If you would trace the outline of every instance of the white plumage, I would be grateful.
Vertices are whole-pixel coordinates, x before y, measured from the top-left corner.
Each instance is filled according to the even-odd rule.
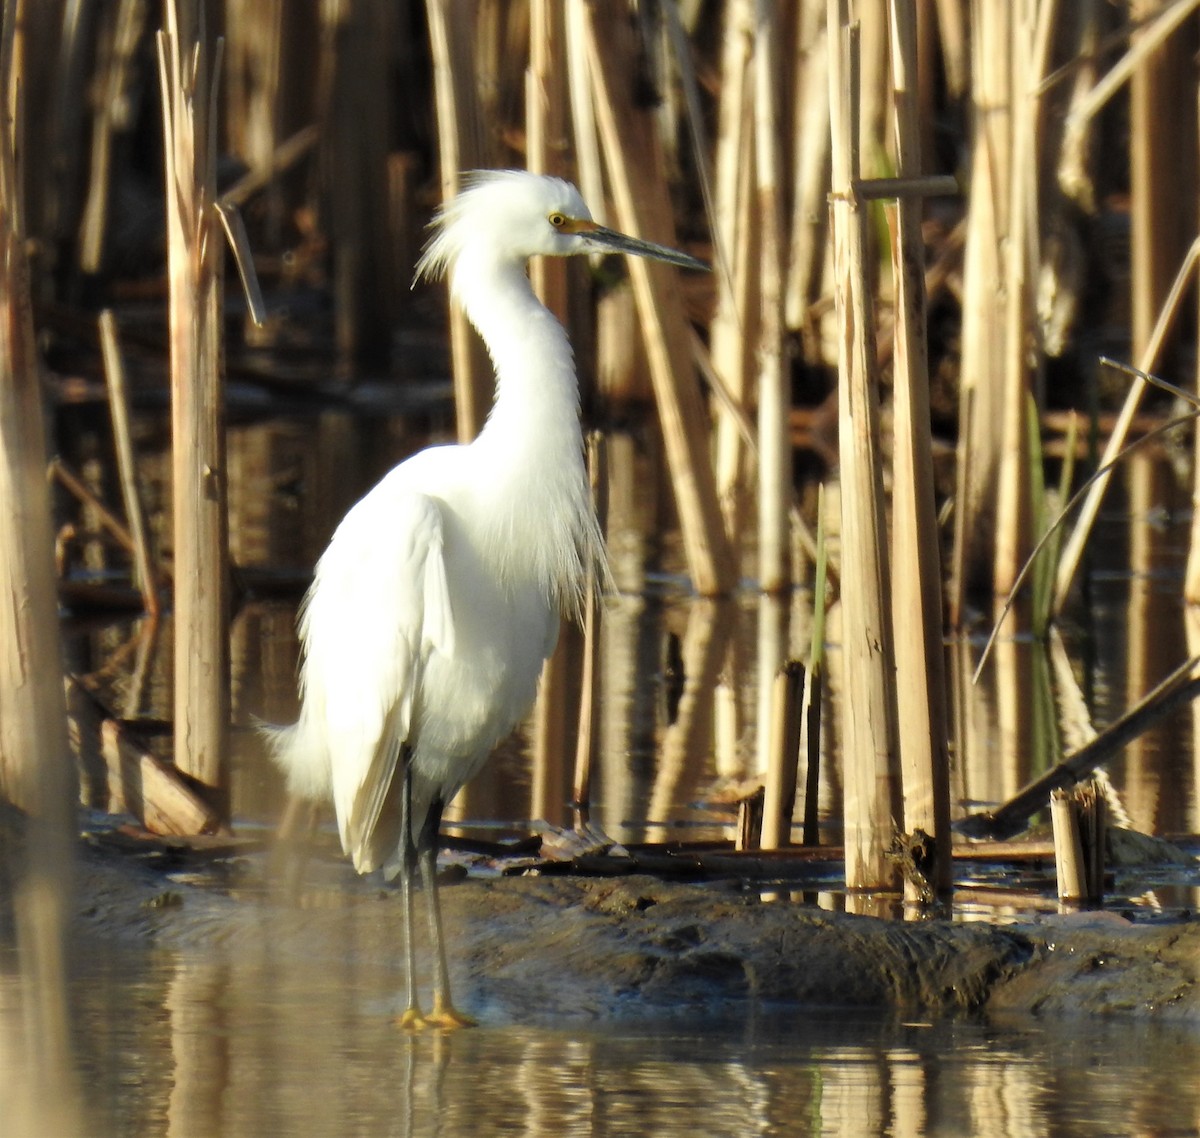
[[[360,873],[382,867],[401,874],[408,925],[409,1003],[405,1025],[469,1023],[451,1005],[434,880],[437,828],[443,807],[530,710],[541,668],[556,642],[559,615],[578,612],[589,566],[603,564],[603,541],[591,503],[583,456],[577,381],[567,334],[530,288],[524,269],[529,256],[620,250],[700,268],[693,258],[597,227],[573,185],[517,171],[470,175],[465,191],[443,208],[418,267],[418,276],[450,278],[451,294],[488,345],[496,371],[495,403],[483,431],[470,445],[430,447],[400,464],[347,513],[319,562],[302,613],[301,713],[295,726],[271,731],[272,750],[296,795],[333,799],[343,846]],[[438,954],[433,1016],[423,1017],[417,1008],[412,952],[410,883],[414,861],[421,866]],[[406,836],[401,818],[407,803],[410,822]]]

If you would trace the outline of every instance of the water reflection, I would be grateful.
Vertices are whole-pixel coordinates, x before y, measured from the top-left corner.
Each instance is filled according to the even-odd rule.
[[[1200,1035],[1186,1027],[1147,1023],[913,1022],[854,1013],[776,1009],[739,1022],[553,1028],[490,1025],[471,1032],[409,1036],[394,1028],[390,990],[348,960],[336,969],[275,960],[267,949],[241,957],[137,952],[91,954],[77,965],[70,992],[88,1135],[240,1136],[386,1134],[671,1135],[866,1135],[1022,1138],[1098,1133],[1185,1133],[1200,1121],[1200,1087],[1179,1075],[1200,1063]],[[0,997],[0,1040],[12,1029],[10,1001]]]

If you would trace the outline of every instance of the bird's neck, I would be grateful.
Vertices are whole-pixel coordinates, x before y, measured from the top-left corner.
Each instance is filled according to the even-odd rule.
[[[467,315],[488,348],[496,373],[495,401],[480,439],[488,445],[500,445],[510,457],[520,442],[521,450],[540,460],[548,449],[567,447],[573,455],[580,453],[579,393],[572,351],[563,327],[534,294],[522,264],[505,262],[489,264],[484,262],[472,267],[470,276],[464,280],[461,264],[455,291]]]
[[[583,462],[578,386],[571,348],[563,327],[533,293],[522,263],[459,263],[453,291],[487,346],[496,370],[496,396],[485,426],[472,446],[483,468],[491,472],[491,527],[497,536],[492,548],[501,568],[538,577],[557,604],[572,608],[583,586],[584,566],[604,556]]]

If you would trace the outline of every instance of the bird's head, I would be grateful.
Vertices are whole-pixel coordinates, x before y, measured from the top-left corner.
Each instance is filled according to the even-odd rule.
[[[704,263],[684,253],[622,234],[596,224],[576,187],[561,179],[519,171],[481,171],[465,176],[465,188],[441,209],[431,226],[433,232],[417,265],[417,278],[436,279],[452,271],[465,252],[473,251],[498,261],[522,262],[535,255],[567,256],[588,253],[623,252],[690,268],[707,269]]]

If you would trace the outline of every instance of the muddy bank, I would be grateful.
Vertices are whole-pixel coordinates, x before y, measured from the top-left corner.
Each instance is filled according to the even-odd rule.
[[[1123,1013],[1200,1020],[1200,922],[1136,924],[1110,913],[1057,916],[1008,925],[902,922],[837,914],[791,902],[766,902],[731,885],[679,884],[642,876],[600,879],[579,877],[467,878],[442,888],[457,1000],[466,1011],[492,1023],[746,1013],[787,1005],[872,1007],[932,1014],[964,1010],[1067,1014]],[[154,865],[111,849],[89,848],[80,858],[74,933],[86,952],[130,943],[201,952],[207,961],[270,957],[272,967],[286,968],[289,960],[343,966],[348,959],[381,990],[399,992],[402,976],[399,892],[356,878],[340,860],[315,858],[306,869],[304,888],[294,896],[268,883],[264,862],[252,858],[206,868]]]

